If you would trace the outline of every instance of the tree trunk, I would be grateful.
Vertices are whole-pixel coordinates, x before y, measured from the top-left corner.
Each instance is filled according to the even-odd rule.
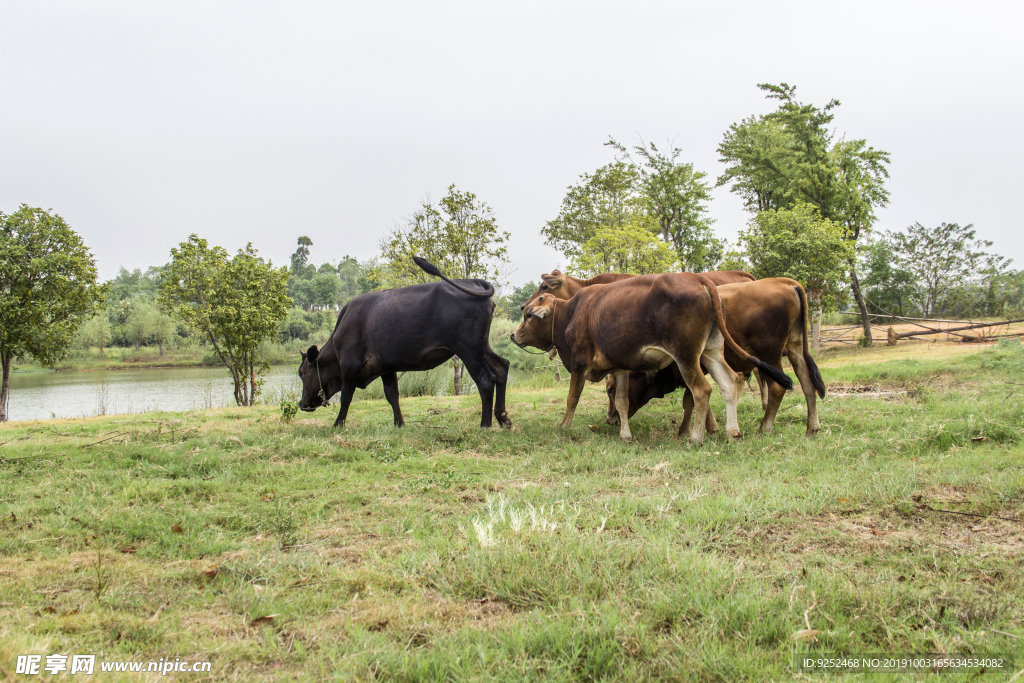
[[[461,385],[462,367],[458,357],[454,357],[453,362],[454,372],[453,370],[454,380],[454,395],[458,396],[461,395]]]
[[[250,405],[254,404],[257,392],[257,383],[254,368],[254,363],[252,359],[250,359],[248,369],[250,381]]]
[[[850,265],[851,285],[852,292],[860,310],[862,319],[862,325],[866,341],[865,346],[872,346],[872,338],[870,320],[866,305],[860,289],[859,282],[857,277],[854,263],[851,261]]]
[[[104,358],[104,347],[102,343],[102,342],[98,345],[99,353],[99,358],[102,359]]]
[[[812,316],[812,350],[816,353],[820,350],[821,336],[821,326],[823,310],[820,306]]]
[[[6,422],[9,418],[8,412],[10,371],[12,360],[12,355],[2,354],[2,387],[0,387],[0,422]]]
[[[234,367],[228,366],[232,376],[234,387],[234,396],[237,405],[241,406],[244,405],[243,387],[244,385],[241,381]]]
[[[158,345],[160,358],[164,355],[163,348],[163,342],[158,340]],[[102,353],[101,351],[101,355],[102,357]]]

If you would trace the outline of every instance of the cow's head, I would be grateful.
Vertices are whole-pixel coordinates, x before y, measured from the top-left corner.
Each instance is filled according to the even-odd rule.
[[[522,323],[511,335],[512,341],[521,347],[530,346],[548,351],[553,351],[553,314],[555,303],[555,297],[549,294],[543,294],[535,299],[525,310]]]
[[[545,294],[549,294],[559,299],[567,300],[571,298],[574,292],[569,291],[569,279],[557,269],[551,273],[541,275],[541,285],[520,308],[524,313],[529,306],[539,297]]]
[[[307,412],[312,412],[318,407],[325,405],[327,397],[321,382],[322,373],[320,373],[318,365],[319,351],[317,345],[312,345],[307,352],[300,352],[302,359],[298,372],[302,385],[302,395],[298,405],[300,409]]]

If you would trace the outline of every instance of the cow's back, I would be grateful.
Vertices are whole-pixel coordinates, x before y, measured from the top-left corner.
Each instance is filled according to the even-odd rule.
[[[460,337],[487,337],[494,306],[490,298],[473,297],[457,290],[442,281],[388,290],[369,292],[350,300],[339,314],[335,335],[340,361],[352,363],[369,355],[376,363],[397,367],[413,354],[427,347],[449,347]],[[474,288],[479,286],[474,280],[457,280],[461,283]]]
[[[689,273],[669,273],[656,275],[644,275],[603,285],[595,285],[580,291],[570,304],[574,310],[572,321],[566,331],[574,346],[579,344],[603,356],[615,367],[632,367],[637,364],[635,356],[648,347],[665,348],[698,339],[701,349],[713,323],[714,315],[709,294],[699,276]]]

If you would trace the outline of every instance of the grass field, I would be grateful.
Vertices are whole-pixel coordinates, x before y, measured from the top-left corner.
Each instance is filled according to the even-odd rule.
[[[587,387],[572,430],[559,430],[566,387],[514,388],[508,396],[512,430],[480,430],[476,396],[403,399],[408,427],[397,431],[384,401],[356,401],[345,430],[331,430],[334,414],[323,410],[285,422],[275,407],[0,425],[0,678],[32,680],[14,673],[16,654],[95,653],[104,659],[212,661],[209,674],[150,675],[151,680],[633,681],[852,680],[866,675],[801,673],[793,655],[808,653],[962,653],[1014,657],[1014,669],[982,680],[1006,680],[1024,667],[1024,346],[1008,342],[988,348],[920,347],[845,349],[823,355],[822,372],[833,397],[819,402],[823,430],[814,441],[803,438],[805,411],[799,391],[786,397],[773,434],[759,438],[760,399],[747,393],[739,403],[744,439],[734,444],[715,434],[698,448],[674,438],[681,412],[678,397],[655,402],[632,420],[635,444],[623,444],[605,418],[604,385]],[[904,680],[897,674],[878,674],[871,681]],[[721,422],[724,408],[716,391],[713,406]]]

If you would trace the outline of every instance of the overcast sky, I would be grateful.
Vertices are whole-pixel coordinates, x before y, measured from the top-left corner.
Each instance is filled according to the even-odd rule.
[[[314,262],[376,256],[378,240],[426,194],[439,199],[451,182],[487,201],[513,239],[509,250],[517,285],[566,262],[539,237],[541,225],[557,215],[567,185],[612,159],[608,135],[625,142],[639,134],[657,143],[673,138],[687,160],[714,178],[723,171],[715,150],[729,124],[773,108],[756,86],[759,82],[796,84],[798,99],[822,105],[834,97],[842,102],[835,121],[838,132],[891,152],[890,206],[879,212],[878,228],[900,229],[916,221],[969,223],[1024,268],[1019,201],[1024,153],[1022,3],[969,2],[536,2],[116,2],[0,1],[0,210],[11,212],[21,203],[55,209],[84,237],[106,280],[119,270],[166,263],[170,249],[194,232],[233,251],[251,241],[261,254],[285,265],[299,235],[311,237]],[[709,207],[719,234],[732,240],[748,219],[737,197],[719,187]]]

